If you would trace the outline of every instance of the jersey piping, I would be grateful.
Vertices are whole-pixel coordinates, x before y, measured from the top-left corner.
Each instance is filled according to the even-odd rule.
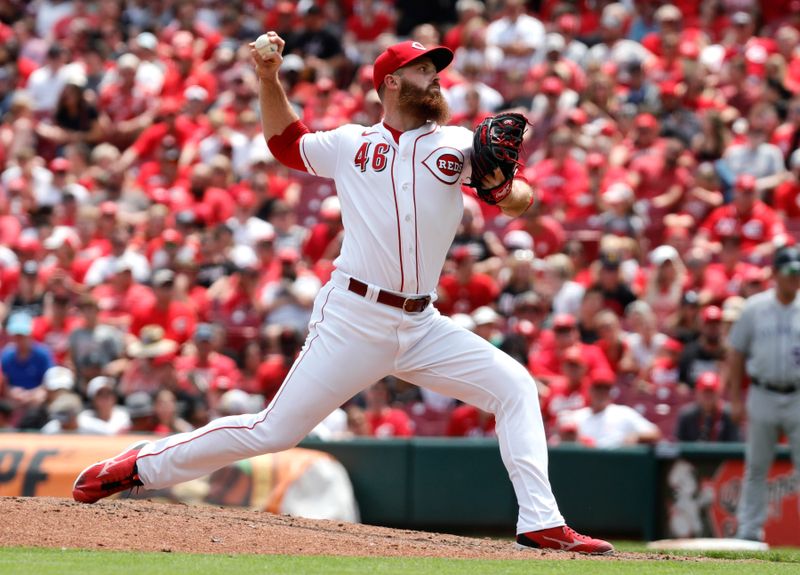
[[[185,441],[170,445],[160,451],[143,455],[138,458],[142,459],[159,455],[178,446],[185,445],[195,440],[206,436],[216,431],[224,430],[239,429],[252,430],[257,426],[263,423],[274,408],[278,401],[283,391],[289,384],[298,367],[307,356],[313,344],[319,336],[318,331],[313,338],[308,343],[306,350],[294,365],[291,372],[287,376],[283,384],[276,395],[270,407],[264,413],[263,417],[249,426],[225,426],[211,429],[195,437],[190,438]],[[324,311],[333,290],[331,289],[328,293],[324,303],[320,311],[321,316],[315,327],[323,322],[325,318]]]
[[[434,133],[438,129],[438,125],[434,125],[434,128],[430,131],[417,137],[414,143],[412,154],[412,194],[414,210],[415,244],[415,257],[416,279],[416,293],[419,293],[419,263],[420,259],[418,233],[418,219],[416,201],[416,152],[417,144],[421,139]]]

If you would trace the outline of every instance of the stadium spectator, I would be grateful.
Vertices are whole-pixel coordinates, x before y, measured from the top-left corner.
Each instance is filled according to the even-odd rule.
[[[635,372],[636,364],[631,354],[630,345],[624,336],[619,317],[612,310],[604,309],[597,313],[594,323],[598,336],[596,344],[601,350],[613,372],[620,374]]]
[[[519,218],[513,219],[502,233],[503,240],[510,231],[522,230],[528,233],[533,241],[533,251],[538,258],[543,258],[561,251],[566,240],[563,225],[554,217],[547,214],[540,202],[536,202]]]
[[[451,411],[447,427],[446,435],[450,437],[493,437],[496,435],[495,428],[495,420],[493,415],[478,408],[467,404],[462,404]]]
[[[65,393],[72,392],[75,388],[75,376],[68,368],[61,366],[53,366],[46,371],[43,378],[42,386],[46,393],[44,401],[38,405],[34,405],[25,411],[20,419],[16,424],[17,428],[25,430],[40,430],[50,420],[49,407],[59,396]]]
[[[499,295],[499,287],[494,279],[489,275],[475,271],[475,258],[469,246],[460,246],[453,251],[452,259],[455,269],[450,273],[444,273],[440,279],[439,288],[440,299],[438,306],[442,313],[449,315],[456,313],[471,313],[480,307],[490,305]]]
[[[391,393],[388,382],[384,379],[377,382],[364,393],[366,406],[364,413],[369,435],[379,438],[398,437],[408,437],[414,435],[412,425],[408,416],[404,411],[391,407]]]
[[[3,348],[0,360],[3,377],[3,395],[12,401],[19,408],[34,408],[44,402],[46,395],[46,391],[42,385],[45,374],[49,368],[53,366],[53,359],[50,350],[44,345],[33,341],[31,336],[33,325],[33,318],[27,312],[16,312],[9,319],[5,331],[13,340]]]
[[[312,124],[333,128],[350,121],[370,125],[380,121],[380,99],[373,87],[371,61],[400,34],[429,46],[442,40],[456,52],[454,66],[439,78],[459,122],[468,126],[495,109],[518,108],[533,122],[526,135],[521,169],[537,187],[539,200],[523,217],[510,221],[466,191],[461,226],[450,252],[454,261],[464,246],[473,254],[473,274],[486,274],[484,294],[463,311],[486,307],[503,315],[484,334],[552,384],[561,377],[564,349],[594,341],[604,362],[596,361],[591,345],[582,348],[590,365],[608,363],[626,380],[673,383],[676,340],[685,345],[681,357],[714,352],[708,341],[734,321],[739,299],[768,289],[774,280],[765,268],[774,248],[800,240],[800,151],[800,72],[798,18],[786,3],[747,3],[580,3],[460,0],[447,9],[423,0],[389,3],[361,0],[341,5],[276,1],[248,21],[221,3],[190,3],[40,2],[30,16],[21,2],[9,4],[0,31],[0,320],[25,312],[32,318],[31,335],[53,359],[74,369],[76,391],[86,397],[88,382],[99,376],[130,377],[146,371],[150,392],[169,387],[193,424],[219,415],[218,401],[228,391],[272,394],[280,385],[306,333],[310,299],[328,277],[340,249],[342,222],[337,198],[329,184],[311,181],[275,162],[259,134],[257,83],[247,51],[237,47],[263,30],[278,30],[288,41],[280,74],[292,106]],[[124,358],[126,346],[152,322],[160,325],[181,356]],[[41,428],[55,395],[45,382],[35,394],[48,397],[29,413],[14,412],[13,425]],[[641,316],[619,322],[637,296],[650,305],[658,320],[651,334]],[[560,421],[555,437],[579,439],[575,425]],[[396,402],[408,412],[420,396],[404,391]],[[152,397],[138,395],[133,408],[152,411]],[[247,379],[221,349],[248,363]],[[233,392],[230,408],[259,401]],[[154,418],[146,414],[131,426],[152,431]],[[351,429],[364,431],[366,419],[351,411]],[[710,305],[721,307],[721,320],[704,321]],[[458,274],[451,259],[442,275],[445,284]],[[191,326],[202,321],[222,331],[212,343],[209,329]],[[454,312],[443,288],[439,310]],[[568,313],[577,327],[548,329],[551,324],[564,324]],[[120,387],[120,405],[132,397]],[[104,387],[100,401],[112,402]]]
[[[16,275],[17,284],[6,305],[8,317],[16,313],[26,313],[32,317],[37,317],[41,315],[44,309],[45,292],[43,286],[39,280],[39,265],[35,259],[29,259],[21,264],[13,276],[10,272],[6,281],[13,281],[14,275]],[[22,254],[22,246],[29,242],[22,239],[18,244],[18,253]]]
[[[694,388],[697,379],[701,373],[719,373],[722,360],[724,359],[725,353],[722,337],[722,311],[719,307],[711,305],[704,308],[700,315],[701,321],[699,338],[687,344],[680,356],[680,381],[690,387]]]
[[[587,390],[589,382],[587,363],[579,346],[574,346],[567,349],[563,356],[561,372],[565,375],[561,377],[552,379],[548,387],[548,392],[544,397],[542,403],[542,411],[548,424],[553,425],[558,421],[559,415],[563,412],[581,409],[587,405]]]
[[[746,132],[745,140],[741,144],[733,143],[725,152],[722,159],[723,168],[721,174],[723,178],[728,178],[728,185],[739,185],[737,178],[743,175],[751,175],[754,179],[752,186],[754,191],[761,196],[776,187],[787,178],[783,155],[778,147],[768,142],[770,130],[764,117],[751,112],[749,122],[749,128]]]
[[[70,433],[81,433],[78,421],[79,414],[83,408],[83,405],[80,396],[71,392],[66,392],[55,399],[47,408],[47,412],[50,419],[41,429],[41,433],[47,434]]]
[[[662,245],[653,250],[649,256],[651,267],[647,272],[647,278],[641,294],[642,299],[649,304],[655,313],[657,325],[661,331],[665,329],[673,315],[677,312],[687,280],[687,270],[678,252],[674,247],[667,245]]]
[[[169,389],[163,388],[157,391],[153,404],[153,409],[156,422],[154,433],[164,435],[186,432],[193,429],[191,425],[177,414],[177,400],[175,394]]]
[[[154,416],[153,401],[151,396],[147,392],[137,391],[126,395],[124,405],[132,422],[128,431],[134,433],[150,433],[154,432],[156,424]]]
[[[52,123],[43,121],[37,125],[36,132],[40,139],[48,142],[58,149],[68,144],[79,143],[95,144],[103,137],[103,129],[99,119],[99,112],[92,98],[86,90],[86,79],[81,72],[73,72],[67,80],[59,96],[52,118]]]
[[[267,403],[272,400],[287,375],[299,352],[302,345],[301,333],[287,327],[277,325],[266,328],[265,332],[268,350],[266,356],[257,369],[256,381],[257,387],[249,391],[263,395]]]
[[[669,337],[659,330],[656,316],[649,304],[642,300],[636,300],[626,307],[625,320],[629,327],[630,331],[627,337],[627,343],[637,370],[640,375],[647,374],[657,353]]]
[[[771,255],[775,247],[774,241],[785,236],[785,225],[772,208],[757,198],[757,181],[752,175],[745,174],[738,177],[735,182],[732,201],[713,210],[700,226],[696,240],[698,244],[716,254],[720,252],[721,238],[727,235],[737,235],[741,237],[741,245],[742,255],[757,264],[762,262]]]
[[[75,368],[76,376],[78,380],[84,383],[89,382],[84,372],[88,362],[97,365],[104,366],[119,358],[123,351],[123,334],[117,329],[110,325],[99,322],[99,305],[96,299],[90,294],[84,294],[79,299],[77,304],[82,324],[70,332],[68,342],[70,359]]]
[[[552,328],[539,338],[539,345],[532,347],[528,360],[529,369],[534,376],[547,380],[563,375],[563,360],[568,350],[576,346],[581,350],[581,354],[590,375],[596,371],[609,370],[608,363],[602,351],[596,345],[580,343],[580,334],[575,317],[567,314],[553,316]]]
[[[554,314],[568,314],[577,316],[582,306],[582,302],[585,298],[586,288],[574,280],[575,272],[573,261],[566,254],[560,253],[549,256],[545,259],[546,266],[546,277],[550,284],[549,289],[552,293],[552,306]],[[581,324],[587,323],[586,318],[581,317]],[[584,316],[585,311],[580,314]]]
[[[175,275],[173,271],[168,269],[160,269],[153,274],[152,283],[155,298],[138,305],[132,310],[132,318],[129,331],[132,335],[139,337],[144,326],[149,325],[158,325],[163,329],[166,337],[180,344],[186,342],[195,330],[196,316],[193,309],[185,303],[175,299],[173,295],[174,291]]]
[[[113,435],[121,433],[129,429],[131,425],[129,413],[123,408],[117,405],[116,385],[114,380],[105,376],[98,376],[89,381],[86,394],[91,404],[91,408],[81,411],[78,415],[77,420],[78,430],[82,433],[105,435]]]
[[[675,434],[677,440],[693,442],[700,441],[727,442],[740,440],[738,427],[731,417],[728,407],[724,405],[721,396],[721,387],[719,376],[714,372],[703,372],[697,376],[695,383],[695,401],[683,407],[679,414]]]
[[[788,166],[791,171],[789,177],[783,182],[776,187],[774,197],[774,206],[778,215],[788,220],[800,220],[800,149],[795,148],[789,157]],[[800,101],[796,104],[800,109]],[[800,116],[800,110],[797,115]]]
[[[127,348],[127,355],[131,358],[122,375],[120,382],[120,392],[126,396],[132,393],[142,391],[149,393],[153,393],[169,382],[168,377],[174,360],[177,343],[165,337],[163,328],[157,325],[148,325],[143,328],[139,338],[130,343]]]
[[[480,337],[488,341],[499,348],[503,339],[503,334],[501,330],[501,323],[502,317],[492,308],[488,306],[480,306],[472,312],[471,317],[474,323],[474,333]]]
[[[589,388],[589,405],[577,410],[565,413],[560,417],[577,425],[579,437],[589,441],[597,448],[612,448],[643,443],[654,443],[660,439],[661,433],[656,425],[647,420],[631,407],[613,403],[611,393],[615,383],[614,374],[610,372],[600,372],[593,376]]]
[[[489,24],[487,28],[487,46],[495,47],[502,51],[503,57],[499,65],[500,70],[513,69],[526,72],[534,61],[539,57],[545,41],[545,27],[538,19],[525,13],[525,4],[523,0],[504,0],[503,5],[504,11],[501,17]]]
[[[604,299],[604,306],[612,310],[621,317],[630,304],[637,299],[628,284],[621,275],[621,269],[622,258],[619,253],[611,251],[600,255],[599,268],[597,272],[597,280],[594,286],[602,292]]]

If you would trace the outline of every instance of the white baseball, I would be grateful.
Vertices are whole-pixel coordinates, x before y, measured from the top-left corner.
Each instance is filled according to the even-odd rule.
[[[261,34],[255,41],[254,45],[259,54],[263,57],[267,57],[271,53],[276,52],[278,48],[277,44],[271,42],[270,37],[266,34]]]

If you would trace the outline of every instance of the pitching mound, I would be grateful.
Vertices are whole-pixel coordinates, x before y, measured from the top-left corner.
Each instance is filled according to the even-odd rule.
[[[91,505],[79,504],[67,499],[2,497],[0,501],[0,546],[56,547],[166,552],[368,556],[388,556],[535,560],[539,558],[557,559],[572,556],[563,552],[530,550],[516,551],[511,542],[386,528],[329,521],[316,521],[227,508],[193,507],[139,500],[112,500]],[[631,553],[620,553],[611,557],[594,558],[600,560],[631,559],[674,560],[682,561],[690,559]]]

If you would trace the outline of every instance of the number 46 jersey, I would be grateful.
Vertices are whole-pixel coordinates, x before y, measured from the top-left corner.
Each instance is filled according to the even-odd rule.
[[[331,131],[304,134],[300,143],[301,157],[309,173],[334,180],[342,208],[344,235],[341,253],[333,264],[342,272],[382,288],[406,294],[428,294],[434,292],[447,253],[460,222],[463,210],[461,183],[468,176],[473,133],[462,127],[443,127],[431,122],[401,134],[398,143],[383,123],[368,128],[350,124]]]

